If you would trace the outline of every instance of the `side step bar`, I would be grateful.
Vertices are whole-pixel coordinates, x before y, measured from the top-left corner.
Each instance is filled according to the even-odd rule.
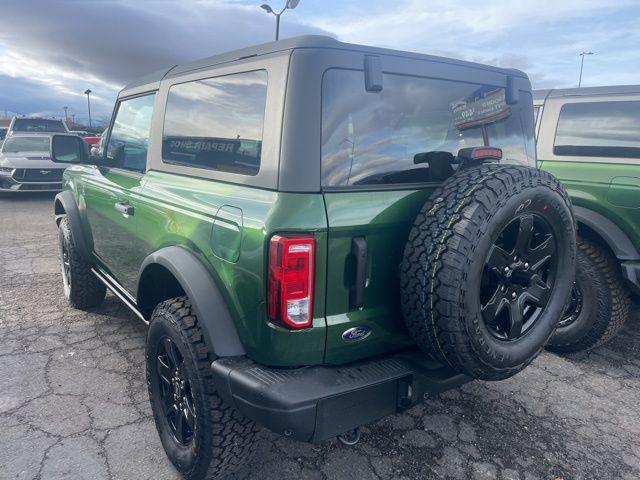
[[[149,321],[144,316],[138,309],[135,300],[122,288],[118,282],[105,272],[97,268],[92,268],[91,270],[94,275],[115,295],[138,317],[147,325],[149,325]]]

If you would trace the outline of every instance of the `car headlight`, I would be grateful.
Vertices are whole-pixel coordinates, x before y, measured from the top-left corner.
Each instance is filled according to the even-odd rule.
[[[13,168],[5,167],[0,167],[0,175],[8,176],[12,175],[14,169]]]

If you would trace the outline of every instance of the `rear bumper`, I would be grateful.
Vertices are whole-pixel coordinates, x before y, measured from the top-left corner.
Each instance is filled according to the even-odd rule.
[[[630,285],[633,291],[638,295],[640,295],[640,262],[636,261],[629,261],[627,262],[622,262],[621,267],[623,276],[627,281]]]
[[[232,357],[220,358],[211,364],[217,391],[228,402],[248,417],[275,432],[302,441],[320,442],[409,407],[428,397],[470,381],[469,377],[457,373],[442,365],[427,359],[424,354],[416,350],[405,352],[342,366],[318,366],[293,369],[272,368],[259,365],[244,357]]]

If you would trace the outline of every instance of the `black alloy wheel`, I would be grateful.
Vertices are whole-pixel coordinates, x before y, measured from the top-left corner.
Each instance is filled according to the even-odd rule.
[[[574,323],[579,317],[582,311],[584,301],[583,300],[583,294],[576,282],[572,289],[569,304],[564,312],[558,325],[559,328],[566,327]]]
[[[490,334],[501,341],[513,341],[519,339],[528,333],[542,314],[550,299],[557,267],[555,255],[557,248],[552,228],[542,216],[531,213],[524,213],[517,216],[505,226],[488,252],[482,277],[480,294],[482,318]]]
[[[61,262],[63,281],[63,286],[65,294],[68,298],[71,287],[71,273],[70,256],[67,245],[63,242],[60,246],[61,250]]]
[[[157,372],[159,383],[162,403],[163,415],[175,440],[181,445],[186,446],[191,442],[195,435],[196,415],[191,388],[184,366],[183,357],[173,341],[169,337],[165,336],[159,340],[156,352]]]

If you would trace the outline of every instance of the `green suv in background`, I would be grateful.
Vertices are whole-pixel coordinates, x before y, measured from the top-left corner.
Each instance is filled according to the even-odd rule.
[[[575,274],[575,223],[566,192],[553,176],[536,168],[531,83],[524,73],[437,57],[345,44],[326,37],[300,37],[224,54],[157,72],[126,87],[119,95],[101,156],[89,157],[80,138],[53,136],[52,158],[70,164],[64,175],[64,190],[55,201],[64,292],[72,307],[98,307],[109,288],[148,326],[146,357],[149,396],[161,442],[174,465],[187,478],[219,477],[244,461],[259,424],[292,439],[318,442],[337,436],[345,442],[358,441],[357,427],[472,379],[503,380],[526,368],[546,344],[566,306]]]
[[[571,352],[591,348],[601,344],[612,337],[620,330],[629,314],[631,297],[640,294],[640,86],[612,86],[606,87],[536,91],[534,96],[537,136],[537,159],[541,168],[554,174],[564,185],[572,199],[578,230],[577,278],[570,305],[548,347],[556,351]]]

